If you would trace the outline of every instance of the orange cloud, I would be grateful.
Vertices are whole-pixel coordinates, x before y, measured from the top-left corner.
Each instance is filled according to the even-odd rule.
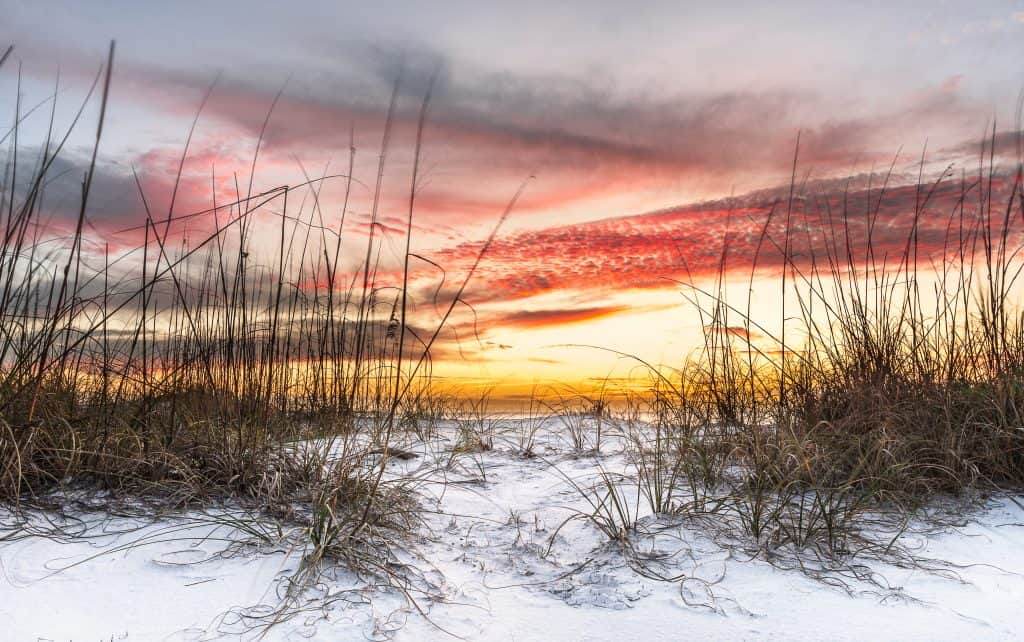
[[[557,309],[526,310],[503,315],[494,321],[501,326],[510,326],[522,328],[533,328],[549,326],[555,326],[594,320],[628,312],[633,309],[629,306],[597,306],[592,307]]]

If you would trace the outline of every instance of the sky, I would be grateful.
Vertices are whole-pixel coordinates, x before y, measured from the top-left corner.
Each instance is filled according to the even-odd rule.
[[[412,249],[458,275],[465,272],[517,189],[526,185],[465,293],[474,315],[461,311],[435,372],[454,381],[499,382],[510,395],[542,381],[576,384],[634,374],[637,363],[581,343],[637,355],[649,362],[678,365],[697,344],[702,324],[679,281],[706,283],[718,268],[725,237],[732,233],[735,273],[747,272],[757,233],[773,199],[787,194],[792,177],[823,202],[836,204],[844,188],[863,202],[887,171],[893,187],[884,205],[894,248],[900,241],[899,222],[914,208],[917,176],[977,171],[979,143],[996,128],[999,158],[1013,158],[1016,107],[1024,76],[1024,2],[509,2],[174,2],[5,2],[0,2],[0,50],[13,43],[14,57],[0,72],[0,120],[12,117],[20,90],[22,113],[58,88],[57,122],[69,123],[105,58],[109,40],[116,40],[116,61],[90,216],[91,249],[118,252],[137,246],[143,211],[132,170],[137,172],[153,209],[166,209],[191,122],[209,90],[190,144],[175,212],[200,211],[232,193],[235,177],[257,191],[347,169],[351,147],[356,148],[350,223],[366,232],[389,97],[397,90],[395,118],[382,181],[380,212],[383,272],[396,269],[403,250],[418,109],[429,86],[432,90],[419,165]],[[66,176],[80,175],[95,131],[86,126],[68,144]],[[20,145],[41,145],[50,112],[47,104],[22,121]],[[74,181],[50,198],[55,226],[73,219]],[[767,255],[756,302],[771,314],[780,306]],[[344,182],[329,181],[320,195],[322,209],[333,221],[341,215]],[[437,273],[423,268],[415,277],[422,295],[436,290]],[[932,206],[948,209],[958,191],[952,186],[939,190]],[[177,231],[184,235],[211,223],[197,216]],[[924,235],[938,252],[940,222]],[[266,119],[256,173],[249,170]],[[91,101],[82,119],[95,122],[97,105]],[[744,297],[749,283],[730,284]]]

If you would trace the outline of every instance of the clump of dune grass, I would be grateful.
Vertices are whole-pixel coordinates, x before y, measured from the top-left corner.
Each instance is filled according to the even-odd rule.
[[[346,217],[357,149],[347,150],[347,171],[258,192],[253,186],[263,139],[273,115],[272,103],[255,146],[247,184],[236,178],[236,196],[199,212],[180,213],[173,206],[193,137],[189,131],[167,211],[157,212],[137,176],[141,222],[129,231],[142,237],[141,246],[115,254],[108,246],[87,252],[95,173],[112,86],[113,47],[71,123],[62,130],[55,118],[59,86],[45,103],[51,108],[46,137],[36,158],[25,159],[21,127],[32,111],[17,113],[12,127],[0,140],[9,146],[0,192],[0,502],[10,511],[66,511],[85,492],[103,501],[75,503],[74,510],[112,508],[153,516],[170,510],[234,507],[278,525],[276,532],[301,533],[302,562],[292,584],[308,588],[326,564],[340,562],[371,575],[393,576],[389,550],[419,525],[415,484],[385,475],[399,430],[409,429],[426,435],[452,404],[431,388],[430,353],[487,248],[516,201],[514,197],[431,332],[421,337],[410,328],[411,239],[421,143],[430,99],[429,90],[420,106],[406,220],[404,258],[399,284],[381,282],[378,220],[385,164],[400,92],[396,82],[384,123],[370,223],[357,271],[348,273]],[[89,103],[98,101],[99,115],[89,164],[71,231],[48,227],[47,192],[57,164]],[[338,222],[330,223],[318,197],[326,182],[340,184],[344,195]],[[254,238],[255,218],[269,216],[279,224],[271,243]],[[193,221],[207,224],[204,232],[183,233],[183,228]]]
[[[493,450],[495,446],[495,439],[504,427],[501,419],[497,417],[492,409],[492,402],[493,388],[486,387],[473,397],[463,400],[458,409],[457,415],[460,419],[457,423],[457,442],[454,448],[457,452],[470,453],[477,453]]]
[[[787,196],[776,200],[761,217],[733,215],[714,279],[685,281],[685,299],[699,311],[704,344],[677,370],[650,367],[653,385],[648,393],[631,397],[615,418],[626,448],[627,471],[575,486],[593,509],[579,514],[619,545],[643,571],[634,542],[662,519],[687,518],[718,534],[724,542],[847,590],[860,581],[887,595],[893,588],[861,561],[870,558],[945,574],[944,565],[919,557],[901,543],[907,528],[941,527],[949,517],[943,506],[963,506],[992,493],[1019,493],[1024,487],[1024,315],[1020,306],[1024,263],[1024,195],[1021,164],[1009,169],[995,164],[995,134],[983,144],[977,176],[942,174],[930,183],[919,177],[913,207],[894,220],[884,218],[890,175],[834,199],[803,192],[795,178]],[[777,279],[778,318],[772,320],[753,300],[765,274]],[[581,446],[595,419],[567,412],[570,440]],[[747,275],[750,294],[740,300],[726,296],[728,282]],[[754,245],[744,259],[736,257],[735,245],[743,239]],[[638,515],[639,503],[651,517]]]
[[[801,193],[795,181],[788,198],[777,201],[761,221],[747,220],[741,234],[758,239],[751,264],[737,264],[727,239],[721,257],[719,275],[710,288],[689,281],[687,297],[701,312],[705,346],[675,380],[661,380],[654,438],[635,448],[644,462],[688,486],[692,504],[679,510],[708,511],[707,489],[716,489],[712,511],[732,511],[740,528],[763,548],[816,548],[832,556],[852,553],[881,512],[894,517],[895,531],[917,510],[943,498],[1024,489],[1024,322],[1020,302],[1024,214],[1021,167],[1000,170],[995,164],[993,142],[983,146],[977,177],[963,176],[951,191],[948,171],[929,184],[921,179],[896,252],[884,254],[880,240],[889,178],[859,194],[845,193],[837,209],[829,198]],[[751,302],[727,299],[725,279],[746,269],[752,281],[773,252],[777,257],[782,318],[772,323]],[[669,431],[676,455],[666,458],[663,431]],[[951,200],[934,197],[941,187],[957,196]],[[894,235],[893,221],[884,221],[885,234]],[[849,202],[865,203],[866,211],[854,211]],[[945,230],[935,251],[934,230]],[[927,248],[921,238],[927,232],[933,241]],[[652,474],[640,468],[649,486]]]
[[[606,382],[597,390],[596,394],[584,394],[570,387],[558,386],[551,389],[549,399],[542,402],[563,427],[564,433],[569,440],[574,451],[579,453],[590,452],[597,453],[601,452],[602,438],[609,424],[608,410],[610,394]]]
[[[516,452],[523,457],[530,458],[536,456],[536,444],[538,432],[549,418],[545,403],[538,397],[538,390],[536,384],[532,389],[524,408],[520,410],[518,418],[513,421],[514,425]]]

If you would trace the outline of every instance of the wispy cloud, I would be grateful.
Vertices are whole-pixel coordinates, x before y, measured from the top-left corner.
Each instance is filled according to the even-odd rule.
[[[498,316],[494,321],[502,327],[511,327],[530,328],[577,323],[599,319],[631,311],[631,306],[614,305],[616,306],[603,306],[556,309],[523,310]]]
[[[869,241],[877,261],[898,261],[913,233],[920,261],[940,261],[950,234],[957,234],[961,210],[967,230],[978,224],[979,184],[950,179],[933,184],[883,185],[884,177],[876,176],[870,188],[863,177],[847,189],[833,180],[805,186],[795,197],[791,211],[783,189],[631,216],[523,232],[497,239],[490,249],[473,290],[474,301],[515,300],[560,291],[607,291],[671,287],[674,280],[705,279],[721,269],[749,274],[755,263],[762,270],[778,270],[783,264],[782,248],[785,222],[790,218],[796,231],[789,244],[795,261],[826,260],[826,245],[843,254],[832,259],[858,265],[868,257],[865,251]],[[442,264],[465,264],[479,249],[479,244],[465,244],[439,253]],[[993,195],[1005,203],[1012,180],[1003,174],[993,180]],[[581,314],[606,311],[602,309],[581,308]],[[850,255],[845,256],[848,239]]]
[[[771,89],[640,91],[626,94],[575,73],[507,73],[425,46],[405,45],[398,50],[358,43],[343,46],[318,44],[337,61],[307,70],[293,68],[290,58],[253,70],[243,67],[222,75],[205,110],[192,165],[198,168],[218,158],[200,158],[210,147],[241,162],[218,162],[226,177],[233,169],[247,173],[246,162],[277,93],[283,90],[268,125],[261,151],[264,162],[290,168],[295,183],[295,158],[315,167],[344,164],[353,135],[364,183],[372,185],[388,94],[397,79],[401,90],[385,181],[385,211],[401,208],[405,200],[417,106],[432,77],[436,85],[428,126],[417,211],[423,223],[456,230],[492,219],[525,176],[537,177],[516,210],[523,216],[564,214],[570,209],[593,209],[592,219],[611,214],[601,203],[630,194],[657,193],[664,200],[672,192],[707,196],[770,185],[788,174],[798,130],[802,164],[821,176],[840,175],[868,165],[885,163],[899,145],[919,146],[930,133],[937,140],[933,147],[950,147],[975,127],[987,108],[968,95],[957,76],[900,89],[884,107],[865,111],[813,90],[783,86]],[[119,59],[113,99],[175,115],[186,124],[214,77],[213,72],[129,61]],[[95,73],[94,65],[80,64],[83,80]],[[181,150],[172,148],[150,151],[173,158]],[[30,44],[25,55],[44,54],[46,49]]]

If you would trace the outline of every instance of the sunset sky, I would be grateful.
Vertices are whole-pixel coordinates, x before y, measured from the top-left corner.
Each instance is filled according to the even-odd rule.
[[[176,213],[198,211],[233,194],[235,177],[247,184],[258,133],[278,92],[253,180],[256,191],[346,170],[353,135],[357,184],[349,209],[355,236],[365,235],[389,95],[399,80],[395,127],[384,174],[380,217],[384,274],[400,265],[418,109],[432,78],[434,90],[424,137],[412,247],[460,279],[518,187],[530,179],[466,293],[477,319],[461,309],[453,334],[439,347],[437,374],[457,381],[500,382],[508,395],[553,380],[584,386],[592,379],[630,376],[636,364],[604,352],[565,344],[594,344],[676,366],[695,345],[701,323],[682,295],[679,280],[706,279],[716,270],[726,232],[737,233],[735,265],[747,268],[756,230],[773,198],[788,189],[799,131],[798,179],[806,189],[827,201],[838,198],[850,176],[854,199],[863,199],[868,174],[884,175],[893,164],[892,190],[883,207],[895,244],[904,237],[898,221],[912,209],[924,149],[926,178],[952,165],[954,175],[977,171],[979,142],[996,126],[999,157],[1014,157],[1015,108],[1024,82],[1024,2],[627,3],[523,2],[324,2],[320,3],[192,2],[0,2],[0,51],[15,44],[14,59],[0,71],[0,133],[7,132],[20,80],[22,113],[51,95],[59,74],[58,122],[69,122],[104,60],[110,39],[118,42],[111,95],[90,216],[90,251],[120,252],[138,246],[142,209],[131,170],[136,169],[154,208],[165,211],[185,138],[205,92],[214,87],[192,140]],[[56,229],[72,220],[78,182],[95,132],[91,124],[76,133],[48,206]],[[48,104],[26,118],[19,133],[22,145],[41,145],[49,117]],[[326,218],[338,220],[344,183],[334,181],[319,195]],[[772,312],[771,257],[766,257],[757,303]],[[414,278],[422,300],[438,287],[437,272],[424,268]],[[952,184],[937,193],[934,206],[946,214],[958,188]],[[924,241],[940,252],[938,228],[925,226]],[[180,235],[207,225],[200,217],[177,229]],[[84,117],[92,124],[98,108],[94,100]]]

